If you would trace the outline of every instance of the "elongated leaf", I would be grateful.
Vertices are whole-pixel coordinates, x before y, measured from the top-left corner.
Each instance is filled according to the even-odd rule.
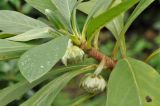
[[[88,100],[94,96],[96,95],[94,94],[86,94],[81,96],[77,98],[76,98],[75,102],[68,106],[77,106],[81,104],[82,103],[83,103]]]
[[[9,1],[7,1],[4,2],[8,2],[9,5],[9,2],[13,5],[14,5],[14,7],[18,10],[20,7],[21,9],[21,1],[17,0],[13,0]],[[12,6],[11,7],[12,9]]]
[[[90,64],[85,64],[87,65],[75,65],[61,68],[55,69],[54,69],[50,72],[45,75],[41,78],[31,83],[30,83],[26,80],[24,80],[14,85],[8,87],[0,91],[0,104],[1,106],[5,106],[12,101],[17,99],[25,93],[40,83],[51,77],[53,77],[58,74],[64,72],[73,70],[84,67],[88,66]]]
[[[64,24],[67,28],[68,26],[68,24],[61,14],[57,9],[55,5],[50,1],[52,0],[26,0],[27,2],[28,3],[41,12],[47,16],[48,18],[52,23],[52,25],[53,23],[55,27],[64,29]]]
[[[51,0],[56,7],[59,11],[66,19],[69,23],[70,22],[71,14],[72,14],[72,10],[77,0]]]
[[[108,85],[107,106],[159,106],[160,104],[159,98],[160,96],[159,87],[160,89],[160,76],[153,68],[146,64],[140,61],[131,58],[127,58],[123,60],[120,60],[115,68],[111,74]]]
[[[29,50],[30,51],[25,52],[20,59],[18,64],[21,72],[26,79],[30,82],[36,80],[41,77],[49,71],[50,71],[53,66],[61,59],[65,52],[67,47],[68,42],[68,38],[64,36],[60,37],[59,37],[46,43]]]
[[[55,28],[60,29],[67,29],[66,23],[64,18],[57,10],[51,11],[53,10],[46,9],[45,12],[46,15],[49,20],[53,25]]]
[[[128,20],[126,24],[125,25],[124,30],[123,28],[123,33],[125,33],[128,29],[134,20],[146,9],[149,5],[155,1],[156,0],[140,0],[140,1],[136,8],[131,15]],[[124,35],[123,34],[123,36],[124,36]]]
[[[89,70],[91,70],[95,68],[96,67],[90,66],[86,67],[88,68],[84,68],[76,71],[72,71],[65,74],[57,78],[49,83],[39,91],[32,97],[27,101],[25,102],[21,105],[19,106],[36,106],[34,105],[41,106],[50,106],[57,95],[66,85],[72,78],[76,76]]]
[[[121,48],[122,53],[125,52],[126,52],[126,46],[123,44],[125,44],[125,40],[124,37],[126,32],[134,20],[146,9],[149,5],[155,1],[156,0],[140,0],[140,1],[136,8],[131,15],[128,20],[121,32],[120,35],[119,37],[118,35],[118,42],[117,43]]]
[[[160,48],[154,51],[154,52],[149,55],[145,61],[148,62],[149,61],[157,55],[160,54]]]
[[[112,2],[112,0],[100,0],[102,1],[96,0],[95,4],[94,5],[88,15],[87,19],[85,23],[84,30],[83,28],[84,31],[87,30],[86,28],[88,25],[91,19],[92,18],[96,15],[98,14],[98,15],[104,11],[108,9],[108,8]]]
[[[6,40],[7,39],[0,39],[0,60],[3,60],[15,58],[19,57],[21,54],[32,47],[34,46],[22,43],[15,42]]]
[[[43,28],[35,28],[26,32],[13,37],[7,38],[8,40],[17,41],[26,41],[42,38],[50,38],[54,36],[51,35],[52,29],[50,27],[47,27]]]
[[[128,0],[130,1],[125,1],[114,7],[104,12],[90,21],[87,28],[86,34],[87,38],[92,39],[94,36],[93,35],[95,32],[103,27],[109,22],[113,19],[118,16],[122,13],[129,9],[130,8],[138,2],[138,0]]]
[[[74,5],[76,4],[77,0],[51,0],[52,2],[56,7],[60,13],[65,19],[67,23],[69,30],[71,27],[71,20],[70,22],[71,18],[71,17]]]
[[[79,4],[77,8],[81,11],[89,15],[88,16],[87,18],[89,18],[87,19],[94,18],[99,15],[103,12],[110,8],[111,5],[114,0],[106,0],[108,1],[104,0],[100,0],[102,1],[96,0],[90,0],[86,2],[81,2],[83,3]]]
[[[1,89],[0,96],[1,94],[0,99],[0,104],[1,106],[5,106],[12,101],[16,99],[18,99],[25,93],[38,84],[44,80],[46,80],[47,76],[45,79],[40,79],[32,83],[30,83],[26,80],[20,82],[14,85],[8,87],[2,90]],[[58,73],[59,72],[55,71],[53,72]],[[52,74],[50,73],[51,75],[55,75],[52,73]],[[59,69],[58,71],[60,72]]]
[[[117,41],[120,39],[118,39],[119,37],[121,32],[124,27],[124,17],[125,13],[123,13],[121,14],[106,25],[106,29],[107,27],[112,33]],[[113,7],[117,5],[122,2],[124,1],[122,0],[117,0],[113,3],[112,7]],[[118,50],[116,51],[115,52],[117,45],[115,45],[112,55],[113,55],[113,58],[115,58],[117,54]],[[125,46],[125,42],[120,44],[122,45],[120,46],[123,46],[123,48],[127,47]],[[123,53],[122,55],[124,55]]]
[[[117,40],[118,40],[118,37],[124,26],[124,14],[125,13],[121,14],[110,22],[110,24],[109,22],[106,26],[112,33]],[[112,7],[116,6],[117,5],[123,1],[124,0],[117,0],[113,3]]]
[[[124,13],[121,14],[105,25],[105,27],[109,29],[112,33],[116,39],[117,41],[119,36],[120,36],[120,32],[121,32],[124,26]],[[87,14],[90,14],[88,13],[92,10],[91,9],[95,7],[94,5],[96,2],[96,0],[89,0],[91,1],[81,3],[78,8],[79,10]],[[101,13],[110,8],[106,8],[105,3],[102,5],[101,6],[101,7],[99,11],[97,12],[96,13],[92,18],[94,18]],[[113,2],[112,5],[110,4],[111,6],[109,7],[113,7],[117,5],[123,1],[121,0],[114,0],[116,1],[111,1]],[[118,50],[116,48],[114,49],[115,51],[113,53],[114,58],[115,57]],[[125,47],[125,44],[124,43],[120,44],[124,47]],[[92,35],[96,37],[96,34]],[[83,29],[86,30],[86,29],[87,28]],[[104,4],[104,8],[103,6]]]
[[[32,29],[37,28],[46,27],[48,26],[40,21],[33,19],[22,14],[15,11],[1,10],[0,11],[0,30],[1,30],[7,33],[14,34],[20,34]]]
[[[83,2],[80,4],[79,4],[77,8],[81,11],[87,14],[89,14],[89,11],[90,13],[97,0],[89,0],[91,1]]]
[[[108,9],[109,9],[109,6],[113,7],[117,5],[123,1],[121,0],[117,0],[113,2],[114,0],[106,1],[106,0],[101,3],[103,4],[100,4],[99,0],[89,0],[91,1],[81,3],[78,7],[79,10],[87,14],[90,14],[89,19],[90,18],[95,18],[95,17]],[[119,35],[122,29],[124,24],[123,19],[123,14],[121,14],[121,15],[117,17],[110,22],[106,25],[105,26],[112,32],[116,39],[118,39],[118,35]],[[100,6],[100,8],[96,10],[96,8],[98,5],[96,2],[96,1],[99,2]],[[96,12],[92,12],[92,16],[90,13],[91,13],[91,10]],[[111,2],[112,2],[114,3],[112,5],[111,4]],[[92,8],[93,8],[95,9],[92,10]],[[94,6],[95,4],[96,6],[96,7]]]
[[[78,5],[84,0],[77,0],[79,1],[75,2],[75,5],[71,4],[73,5],[71,17],[71,24],[73,31],[74,34],[78,36],[79,36],[80,31],[77,21],[77,9]]]
[[[56,6],[55,8],[54,4],[52,4],[51,0],[25,0],[26,2],[38,10],[44,14],[45,14],[45,9],[48,9],[54,11],[56,10]]]
[[[16,35],[13,34],[6,33],[4,32],[0,32],[0,39],[11,37]]]
[[[81,1],[80,2],[84,0],[68,0],[69,2],[69,8],[71,12],[72,13],[75,6],[77,2],[77,1]]]

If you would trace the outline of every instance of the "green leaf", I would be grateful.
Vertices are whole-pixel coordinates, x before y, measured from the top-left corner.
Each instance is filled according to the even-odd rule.
[[[91,15],[87,17],[92,18],[94,18],[98,15],[111,7],[113,7],[117,5],[122,2],[122,0],[118,0],[114,1],[113,0],[107,1],[103,1],[101,5],[100,2],[97,0],[98,4],[97,5],[96,0],[89,0],[91,1],[81,3],[78,7],[79,10],[87,14],[89,14]],[[124,20],[123,22],[124,18],[124,14],[122,14],[118,16],[106,25],[105,25],[112,33],[116,39],[118,39],[118,35],[119,35],[124,25]],[[97,9],[95,9],[99,7],[97,7],[99,3],[101,8]],[[107,3],[107,7],[106,5]],[[92,13],[91,11],[92,9]],[[93,12],[94,11],[96,12]]]
[[[21,8],[21,1],[17,0],[12,0],[8,1],[5,2],[8,2],[9,5],[9,1],[17,10]],[[12,5],[11,7],[13,8]]]
[[[80,3],[77,8],[81,11],[87,14],[89,14],[90,10],[91,11],[97,0],[91,0],[89,1]]]
[[[122,2],[122,0],[118,0],[114,1],[113,0],[107,1],[102,1],[105,2],[101,4],[100,3],[98,0],[89,0],[91,1],[81,3],[78,7],[79,10],[87,14],[89,14],[91,15],[87,17],[92,18],[94,18],[101,13],[110,8],[110,4],[112,8],[113,7],[117,5]],[[124,16],[122,13],[121,15],[117,17],[110,22],[106,25],[105,25],[112,33],[115,37],[117,39],[119,34],[121,31],[124,25],[124,21],[123,20]],[[98,6],[99,3],[102,8],[97,9],[95,9],[99,7]],[[96,1],[98,2],[98,5],[96,2]],[[107,7],[106,5],[107,2]],[[92,13],[91,11],[92,9]],[[93,12],[94,11],[96,12]]]
[[[40,90],[33,96],[27,101],[25,102],[21,105],[19,106],[36,106],[34,105],[41,106],[51,106],[52,103],[57,95],[66,85],[72,78],[82,73],[86,72],[95,68],[92,64],[91,66],[89,66],[85,68],[79,69],[81,70],[71,71],[57,78],[49,83]]]
[[[125,44],[125,40],[124,37],[126,32],[136,18],[146,9],[149,5],[155,1],[156,0],[140,0],[139,4],[137,6],[127,21],[127,22],[122,30],[120,34],[120,36],[118,36],[118,40],[117,44],[121,47],[121,51],[124,52],[126,52],[126,46],[123,44]]]
[[[50,1],[52,0],[25,0],[26,2],[38,10],[44,14],[45,14],[45,9],[48,9],[54,11],[56,10],[56,8],[52,2]]]
[[[0,105],[2,106],[6,106],[6,105],[14,100],[18,99],[25,93],[40,83],[51,77],[53,77],[57,75],[58,74],[68,71],[74,70],[80,68],[85,67],[90,64],[85,64],[87,65],[78,65],[68,66],[66,67],[53,69],[53,70],[45,75],[39,79],[31,83],[30,83],[26,80],[24,80],[18,83],[8,87],[2,90],[0,90]]]
[[[84,0],[68,0],[69,2],[68,1],[69,5],[69,8],[72,14],[74,8],[76,5],[77,1],[80,2]]]
[[[99,15],[103,12],[107,10],[110,6],[114,0],[107,0],[109,1],[104,0],[98,1],[100,0],[90,0],[86,2],[81,2],[83,3],[79,4],[77,8],[81,11],[87,14],[88,14],[88,18],[87,16],[88,20],[95,17]]]
[[[123,60],[120,60],[111,74],[108,85],[107,104],[106,106],[159,106],[160,104],[159,98],[160,96],[159,87],[160,89],[160,75],[150,66],[140,61],[131,58],[127,58]]]
[[[13,11],[4,10],[0,10],[0,30],[2,30],[4,32],[12,34],[20,34],[32,29],[37,28],[47,27],[47,25],[43,23],[42,22],[26,16],[20,13]]]
[[[65,18],[68,22],[70,22],[71,14],[72,14],[72,10],[77,0],[51,0],[56,7],[59,11]]]
[[[54,30],[49,27],[45,27],[43,28],[35,28],[26,32],[12,37],[6,39],[9,39],[7,40],[18,41],[28,41],[41,38],[49,38],[53,37],[51,34],[51,32]]]
[[[4,60],[8,59],[17,58],[24,52],[32,47],[34,46],[23,43],[16,42],[5,40],[7,39],[0,39],[0,60]]]
[[[4,32],[0,32],[0,39],[11,37],[16,35],[13,34],[6,33]]]
[[[116,39],[117,41],[118,39],[118,37],[124,26],[124,14],[120,14],[120,15],[107,24],[106,26],[112,33]],[[114,1],[114,2],[112,6],[113,7],[117,5],[123,1],[121,0],[118,0]]]
[[[60,13],[65,19],[67,23],[69,29],[70,27],[71,29],[71,20],[70,22],[72,13],[74,7],[76,4],[77,0],[51,0],[54,5],[55,5],[57,9]]]
[[[130,1],[125,1],[114,7],[104,12],[91,20],[88,25],[86,33],[87,38],[91,40],[94,36],[93,36],[95,32],[103,27],[109,22],[113,19],[118,16],[122,13],[129,9],[130,8],[138,2],[138,0],[128,0]]]
[[[148,62],[149,61],[157,55],[160,54],[160,48],[154,51],[154,52],[149,55],[145,61],[146,62]]]
[[[77,9],[78,5],[84,0],[78,0],[77,2],[73,7],[71,17],[71,24],[73,31],[74,35],[80,36],[79,35],[80,31],[77,21]]]
[[[93,2],[95,1],[95,3],[94,4],[92,8],[88,14],[87,21],[86,19],[85,25],[83,30],[85,31],[87,26],[92,18],[98,14],[98,15],[103,12],[103,11],[108,9],[108,8],[112,2],[112,0],[99,0],[101,1],[97,0],[92,1],[94,0],[88,2],[91,2],[91,6]]]
[[[77,1],[78,0],[60,0],[62,1],[56,0],[26,0],[26,2],[33,6],[35,8],[43,13],[43,14],[47,15],[47,16],[51,22],[53,22],[56,27],[57,25],[57,23],[62,27],[62,25],[59,24],[62,24],[63,23],[63,29],[65,25],[66,27],[67,25],[68,30],[71,30],[70,22],[70,18],[71,16],[72,10]],[[51,21],[51,17],[48,13],[46,14],[46,10],[49,10],[53,12],[55,14],[52,14],[52,19]]]
[[[74,102],[69,106],[78,106],[88,100],[94,96],[96,95],[94,94],[87,94],[83,95],[79,96],[81,97],[76,98],[75,102]]]
[[[33,8],[32,6],[26,3],[27,4],[25,4],[21,7],[22,9],[22,13],[27,14],[31,12]]]
[[[29,82],[25,80],[18,83],[14,85],[8,87],[2,90],[1,89],[0,95],[4,95],[2,96],[0,96],[0,102],[1,106],[5,106],[12,101],[18,99],[25,93],[35,86],[41,82],[42,82],[42,78],[41,80],[39,80],[33,83],[29,83]],[[44,78],[43,80],[45,80]]]
[[[89,100],[85,102],[80,105],[77,106],[107,106],[105,105],[106,95],[104,94],[100,94],[102,95],[97,95],[91,99],[89,99]]]
[[[124,27],[122,32],[123,34],[124,37],[124,34],[128,29],[134,20],[146,9],[149,5],[155,1],[156,0],[140,0],[139,4],[137,6],[127,21],[127,22]]]
[[[68,44],[68,38],[66,36],[62,36],[52,40],[46,43],[31,49],[23,54],[19,61],[19,65],[18,63],[21,72],[26,79],[30,82],[34,82],[32,81],[36,80],[41,77],[49,71],[50,71],[53,66],[61,59],[65,52]]]
[[[46,15],[49,20],[53,25],[55,28],[60,29],[67,29],[66,23],[64,18],[57,10],[51,11],[53,10],[46,9],[45,12]]]

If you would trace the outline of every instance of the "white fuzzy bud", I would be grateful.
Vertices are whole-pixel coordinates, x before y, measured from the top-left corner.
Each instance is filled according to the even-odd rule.
[[[83,50],[78,47],[73,45],[71,41],[72,40],[69,40],[67,49],[64,56],[62,58],[62,62],[65,66],[66,65],[69,63],[76,63],[83,60],[84,52]]]
[[[90,93],[98,93],[104,91],[104,90],[106,86],[106,82],[102,76],[100,75],[92,74],[88,74],[83,78],[82,79],[82,80],[80,84],[81,87],[85,90]]]

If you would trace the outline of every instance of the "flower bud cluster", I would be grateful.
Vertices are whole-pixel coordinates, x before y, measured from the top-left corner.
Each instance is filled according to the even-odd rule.
[[[90,74],[85,75],[84,78],[82,78],[80,85],[83,89],[90,93],[97,93],[101,92],[105,89],[106,85],[106,81],[104,79],[101,75],[93,74],[90,73]]]
[[[72,44],[71,40],[69,40],[67,49],[64,56],[62,58],[62,62],[65,66],[66,65],[69,63],[77,63],[83,60],[84,55],[84,51],[78,47]]]

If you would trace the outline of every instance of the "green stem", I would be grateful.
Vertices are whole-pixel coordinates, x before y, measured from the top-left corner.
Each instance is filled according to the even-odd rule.
[[[94,74],[99,75],[102,71],[105,65],[105,59],[104,57],[95,71]]]
[[[116,43],[113,50],[112,54],[112,58],[115,59],[116,59],[117,53],[118,55],[119,47],[119,46],[117,42]]]
[[[98,48],[98,46],[99,34],[100,31],[97,31],[97,32],[94,39],[94,46],[97,50]]]

